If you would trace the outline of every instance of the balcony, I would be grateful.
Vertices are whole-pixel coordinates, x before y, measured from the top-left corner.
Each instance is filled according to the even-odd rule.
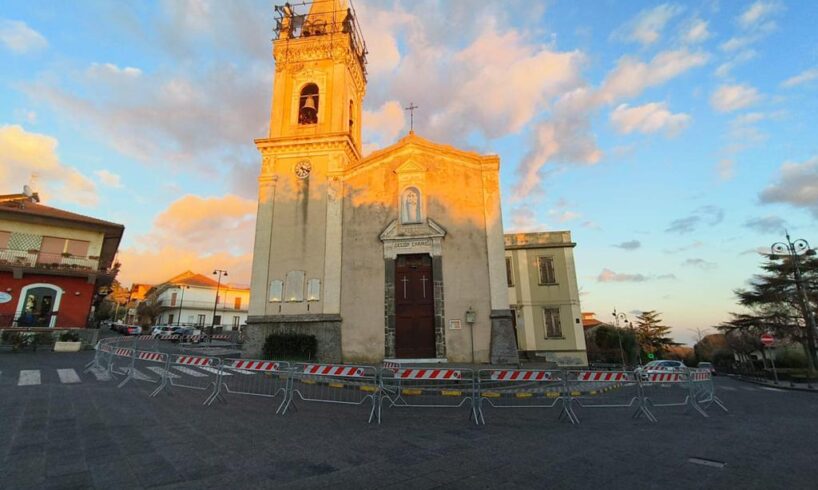
[[[179,309],[180,305],[186,310],[212,310],[214,306],[214,301],[187,300],[186,297],[183,302],[180,302],[178,298],[175,303],[169,300],[160,300],[158,305],[163,308],[171,310],[174,309]],[[248,311],[248,302],[243,301],[239,308],[235,308],[235,303],[231,302],[227,303],[223,302],[218,303],[217,307],[217,311]]]
[[[30,250],[0,249],[0,268],[5,268],[9,267],[16,268],[35,269],[66,272],[80,272],[85,273],[99,271],[99,257],[93,257],[75,256],[68,254],[55,254],[43,253],[37,250]]]

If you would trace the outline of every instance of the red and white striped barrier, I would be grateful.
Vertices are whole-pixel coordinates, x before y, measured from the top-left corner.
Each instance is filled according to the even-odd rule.
[[[512,370],[499,370],[491,372],[491,380],[496,381],[548,381],[552,380],[552,376],[551,372],[545,371],[534,371]]]
[[[180,338],[180,336],[178,335],[164,335],[157,337],[161,340],[176,340]]]
[[[658,383],[678,383],[684,381],[683,377],[681,373],[648,373],[647,378],[647,382]]]
[[[364,368],[329,365],[309,364],[304,367],[304,374],[310,375],[329,376],[360,377],[364,376]]]
[[[180,355],[175,359],[174,363],[181,365],[204,366],[208,366],[212,365],[212,359],[207,357],[203,357],[191,356]]]
[[[166,360],[166,355],[161,353],[155,352],[138,352],[138,359],[147,361],[151,361],[164,363]]]
[[[268,361],[244,360],[231,361],[231,365],[226,365],[226,367],[237,369],[252,371],[263,371],[267,372],[274,371],[279,371],[280,366],[278,362]]]
[[[401,369],[396,372],[395,377],[399,379],[430,379],[434,380],[447,379],[461,379],[461,373],[459,370],[445,369]]]
[[[123,348],[116,348],[114,352],[115,356],[126,357],[131,357],[134,353],[133,349]]]
[[[395,362],[391,361],[383,361],[383,368],[386,369],[391,370],[394,374],[401,367],[400,363]]]
[[[610,381],[615,382],[627,381],[631,379],[628,373],[622,372],[612,372],[590,371],[579,371],[577,375],[576,381],[589,382],[598,382],[596,381],[606,382]]]
[[[708,371],[693,371],[691,374],[691,380],[694,381],[707,381],[711,380],[711,373]]]

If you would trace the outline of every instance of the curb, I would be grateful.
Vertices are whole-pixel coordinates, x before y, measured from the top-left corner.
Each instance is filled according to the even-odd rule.
[[[780,389],[794,391],[809,392],[814,393],[818,393],[818,388],[805,388],[788,386],[783,384],[778,384],[762,382],[758,381],[738,375],[728,375],[732,378],[740,381],[758,385],[763,386]]]

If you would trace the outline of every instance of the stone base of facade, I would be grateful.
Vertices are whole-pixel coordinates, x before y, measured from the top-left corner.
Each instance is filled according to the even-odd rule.
[[[341,334],[341,316],[337,314],[309,314],[303,315],[249,316],[245,330],[245,339],[242,356],[246,358],[258,358],[261,353],[265,340],[270,334],[297,334],[312,335],[316,337],[317,343],[316,361],[334,363],[342,363]]]
[[[566,367],[584,367],[588,366],[587,351],[520,351],[520,357],[525,360],[540,363],[544,362],[550,365],[549,367],[557,368]]]
[[[492,310],[490,315],[491,321],[490,363],[494,364],[519,364],[519,359],[516,340],[516,335],[512,319],[513,311],[509,310]]]

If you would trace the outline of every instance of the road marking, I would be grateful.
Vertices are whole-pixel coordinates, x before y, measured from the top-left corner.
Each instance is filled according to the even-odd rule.
[[[207,375],[195,370],[189,368],[184,366],[173,366],[174,369],[178,370],[178,371],[189,375],[195,377],[207,377]]]
[[[37,385],[41,385],[41,375],[39,370],[21,370],[19,374],[18,386]]]
[[[108,371],[97,366],[93,366],[88,370],[96,377],[97,381],[110,381],[111,377]]]
[[[711,460],[703,458],[692,457],[687,460],[692,463],[697,464],[718,468],[723,468],[727,464],[721,461]]]
[[[760,389],[769,391],[778,392],[783,392],[786,391],[781,389],[770,387],[760,387]]]
[[[176,379],[181,377],[177,375],[168,371],[167,371],[163,368],[155,366],[149,366],[145,369],[147,369],[161,376],[165,375],[171,378]]]
[[[61,383],[67,384],[82,383],[80,378],[74,369],[59,369],[57,370]]]
[[[219,374],[219,370],[208,366],[195,366],[198,368],[215,374]],[[232,374],[225,372],[222,374],[225,376],[229,376]]]
[[[229,368],[229,367],[225,369],[227,369],[234,372],[245,375],[254,375],[255,373],[251,371],[233,368]]]
[[[742,387],[743,390],[748,391],[756,391],[756,388],[750,387]]]

